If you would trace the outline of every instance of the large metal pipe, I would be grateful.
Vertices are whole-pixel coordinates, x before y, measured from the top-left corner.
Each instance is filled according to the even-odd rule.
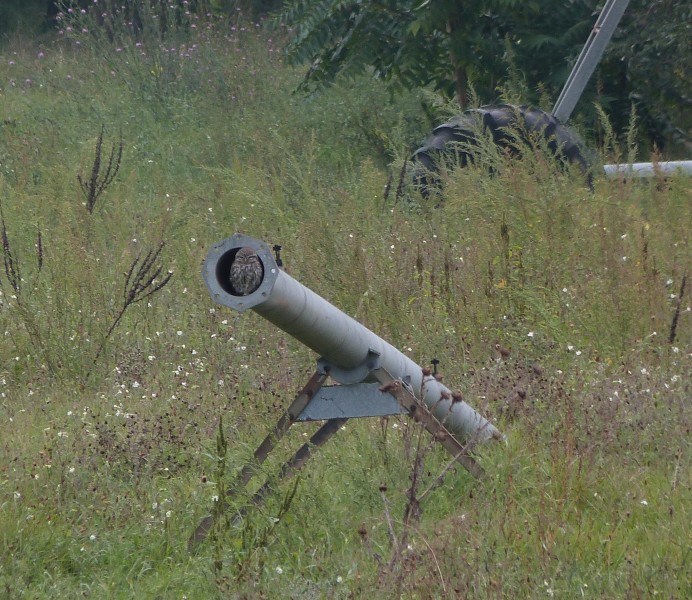
[[[453,434],[465,441],[482,441],[492,437],[501,437],[497,429],[465,402],[453,400],[451,391],[433,377],[424,375],[421,367],[398,350],[279,268],[267,243],[241,234],[236,234],[212,246],[203,267],[203,276],[214,301],[240,312],[251,309],[320,355],[322,362],[328,366],[330,377],[341,383],[348,384],[369,379],[368,375],[376,368],[383,368],[394,377],[408,383],[412,391]],[[263,266],[263,279],[257,290],[246,296],[237,296],[229,282],[230,267],[238,250],[243,247],[250,247],[256,252]]]

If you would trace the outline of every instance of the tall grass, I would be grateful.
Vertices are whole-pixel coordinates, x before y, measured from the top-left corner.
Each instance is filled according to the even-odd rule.
[[[539,156],[497,165],[492,176],[473,168],[443,173],[443,203],[410,195],[383,197],[385,183],[427,128],[416,96],[394,97],[368,80],[352,81],[308,100],[291,93],[301,76],[279,62],[280,36],[242,18],[229,22],[189,18],[179,29],[108,33],[87,25],[37,45],[19,38],[5,42],[0,57],[0,197],[3,238],[0,290],[0,589],[7,598],[420,597],[684,598],[689,596],[690,446],[690,180],[597,181],[592,194],[576,174],[561,173]],[[234,472],[243,465],[314,369],[315,355],[253,314],[234,314],[212,303],[199,272],[209,246],[236,231],[280,244],[288,272],[424,365],[437,358],[446,381],[507,435],[507,443],[483,447],[479,457],[488,476],[480,482],[453,468],[437,483],[450,458],[411,422],[402,418],[350,421],[291,484],[274,480],[281,462],[313,432],[307,424],[294,426],[250,485],[250,494],[268,476],[273,490],[266,503],[233,522],[233,510],[246,510],[248,497],[233,498],[227,525],[190,555],[185,542]],[[90,211],[79,181],[91,175],[102,130],[102,163],[123,134],[120,169]],[[152,270],[151,291],[172,271],[169,284],[123,311],[131,274],[165,242]],[[421,514],[411,513],[413,498],[421,499]]]

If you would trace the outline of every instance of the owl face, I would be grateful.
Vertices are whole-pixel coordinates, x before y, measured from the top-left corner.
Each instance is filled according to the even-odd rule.
[[[260,263],[259,259],[255,251],[251,248],[247,247],[244,247],[237,251],[234,261],[241,265],[247,265],[249,264],[256,265]]]

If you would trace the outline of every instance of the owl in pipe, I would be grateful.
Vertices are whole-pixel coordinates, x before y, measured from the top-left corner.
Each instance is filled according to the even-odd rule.
[[[263,266],[256,252],[251,247],[242,247],[236,253],[230,268],[229,282],[235,294],[241,296],[246,296],[254,292],[260,285],[263,279]]]

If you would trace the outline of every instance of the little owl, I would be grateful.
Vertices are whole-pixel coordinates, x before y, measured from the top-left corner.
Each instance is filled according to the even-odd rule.
[[[250,294],[256,290],[262,282],[263,276],[263,266],[255,251],[249,247],[242,247],[237,251],[230,268],[230,272],[229,281],[236,295],[245,296]]]

